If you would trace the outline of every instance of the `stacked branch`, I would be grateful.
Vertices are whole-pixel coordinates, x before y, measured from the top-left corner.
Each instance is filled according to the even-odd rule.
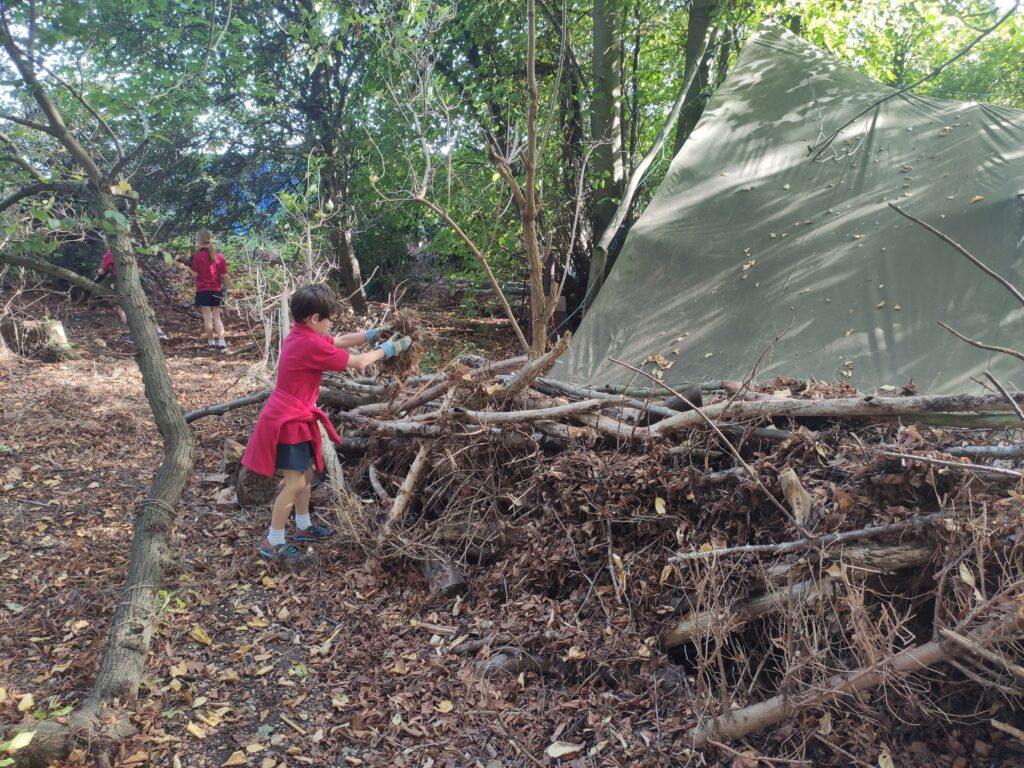
[[[702,748],[745,737],[770,740],[781,722],[803,722],[804,711],[830,712],[833,720],[862,717],[872,688],[885,681],[885,693],[936,717],[939,702],[970,689],[975,699],[1014,688],[1020,627],[1022,552],[1011,544],[1019,516],[1020,449],[1015,445],[994,446],[980,429],[932,431],[936,422],[977,427],[1003,418],[1012,424],[1023,396],[860,396],[845,388],[777,381],[746,391],[730,382],[656,396],[635,390],[615,393],[553,381],[544,375],[566,345],[558,343],[545,357],[531,362],[465,359],[442,372],[393,383],[326,377],[320,399],[343,434],[344,487],[361,500],[338,527],[373,557],[408,563],[422,573],[433,596],[455,599],[467,591],[466,564],[476,564],[474,591],[516,573],[516,585],[561,605],[568,629],[491,642],[482,637],[468,640],[482,675],[538,673],[615,686],[637,674],[637,646],[685,661],[700,714],[689,727],[689,745]],[[918,674],[944,664],[944,678]]]

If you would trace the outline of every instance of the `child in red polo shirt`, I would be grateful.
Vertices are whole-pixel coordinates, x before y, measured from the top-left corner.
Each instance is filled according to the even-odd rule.
[[[275,388],[260,414],[242,461],[243,466],[261,475],[270,476],[278,469],[282,471],[284,484],[273,505],[271,521],[267,536],[259,545],[259,555],[265,559],[298,560],[302,555],[295,546],[286,542],[285,529],[291,508],[295,508],[297,529],[292,538],[299,543],[315,542],[328,538],[333,532],[325,527],[312,524],[309,514],[310,495],[313,467],[323,472],[319,424],[323,425],[331,440],[340,444],[340,439],[324,412],[316,406],[322,374],[326,371],[340,372],[350,367],[360,371],[380,360],[393,357],[409,348],[411,339],[403,337],[376,344],[371,352],[351,356],[346,347],[375,343],[382,329],[378,328],[335,337],[326,334],[340,309],[340,301],[331,288],[323,284],[302,286],[291,297],[290,308],[294,324],[282,346]]]
[[[111,290],[115,290],[117,271],[116,263],[112,253],[109,249],[102,256],[98,271],[93,280]],[[126,315],[120,304],[115,302],[114,307],[121,323],[127,325]],[[161,341],[168,339],[158,324],[157,329],[158,337]],[[130,334],[124,338],[128,344],[134,344],[133,340]],[[142,267],[138,257],[136,257],[136,266]]]
[[[195,274],[195,304],[201,311],[208,349],[212,350],[216,348],[223,352],[227,351],[224,328],[221,318],[221,310],[224,294],[227,288],[228,268],[224,256],[213,248],[213,240],[209,229],[203,228],[197,232],[197,251],[193,253],[188,265]]]

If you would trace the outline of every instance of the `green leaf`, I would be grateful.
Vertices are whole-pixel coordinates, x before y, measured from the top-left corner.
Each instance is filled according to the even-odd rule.
[[[7,752],[12,753],[21,749],[29,745],[35,736],[36,730],[31,731],[22,731],[16,734],[5,746]]]

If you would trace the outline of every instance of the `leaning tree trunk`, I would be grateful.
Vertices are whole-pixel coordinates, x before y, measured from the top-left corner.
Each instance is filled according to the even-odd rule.
[[[119,229],[111,239],[112,250],[118,270],[117,290],[121,297],[136,352],[136,360],[142,375],[145,393],[164,444],[164,454],[152,486],[135,520],[129,571],[121,599],[116,608],[102,663],[93,688],[80,714],[96,719],[114,699],[132,700],[141,681],[151,639],[157,594],[162,585],[176,509],[193,463],[195,447],[194,438],[174,393],[162,348],[158,339],[155,319],[139,281],[132,244],[127,232]],[[93,214],[102,220],[105,211],[114,209],[114,199],[101,193],[89,201]]]

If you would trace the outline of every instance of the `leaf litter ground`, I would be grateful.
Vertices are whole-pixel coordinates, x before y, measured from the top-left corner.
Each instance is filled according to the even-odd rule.
[[[164,593],[154,611],[157,628],[135,716],[140,735],[122,746],[118,765],[250,766],[343,765],[443,766],[757,764],[757,754],[788,753],[786,742],[817,733],[805,749],[817,765],[848,765],[844,748],[866,764],[922,764],[966,768],[1012,748],[973,718],[929,725],[910,712],[832,713],[827,730],[820,721],[796,722],[750,744],[688,756],[682,738],[703,706],[688,676],[693,662],[684,650],[662,650],[657,635],[687,598],[686,571],[666,567],[666,556],[682,548],[786,539],[783,524],[763,515],[743,481],[707,482],[705,467],[673,467],[664,447],[645,452],[593,451],[583,439],[507,489],[499,527],[504,546],[497,555],[466,567],[471,593],[458,601],[432,599],[416,569],[400,561],[368,562],[362,552],[330,543],[319,546],[309,568],[291,572],[265,565],[254,554],[268,515],[215,506],[218,485],[204,480],[221,472],[224,440],[246,440],[258,408],[252,407],[195,423],[198,451],[194,473],[182,499]],[[12,363],[1,372],[0,561],[0,714],[7,723],[62,717],[81,700],[95,673],[129,558],[132,516],[159,461],[160,447],[129,346],[115,340],[124,333],[110,314],[47,300],[83,350],[79,359],[56,364]],[[833,518],[822,523],[829,530],[876,522],[898,507],[917,511],[932,495],[985,494],[987,489],[923,467],[907,471],[884,459],[865,464],[851,438],[824,430],[759,454],[757,471],[773,477],[784,464],[798,466],[811,493]],[[171,375],[186,410],[229,399],[263,386],[243,378],[253,362],[243,356],[209,354],[195,338],[195,312],[161,312]],[[420,315],[424,352],[440,362],[473,347],[496,359],[513,354],[506,325],[436,312]],[[889,438],[930,445],[934,436],[870,427]],[[489,660],[512,658],[511,674],[490,674]],[[229,318],[230,345],[247,344],[240,323]],[[756,700],[758,693],[736,691],[737,705]]]

